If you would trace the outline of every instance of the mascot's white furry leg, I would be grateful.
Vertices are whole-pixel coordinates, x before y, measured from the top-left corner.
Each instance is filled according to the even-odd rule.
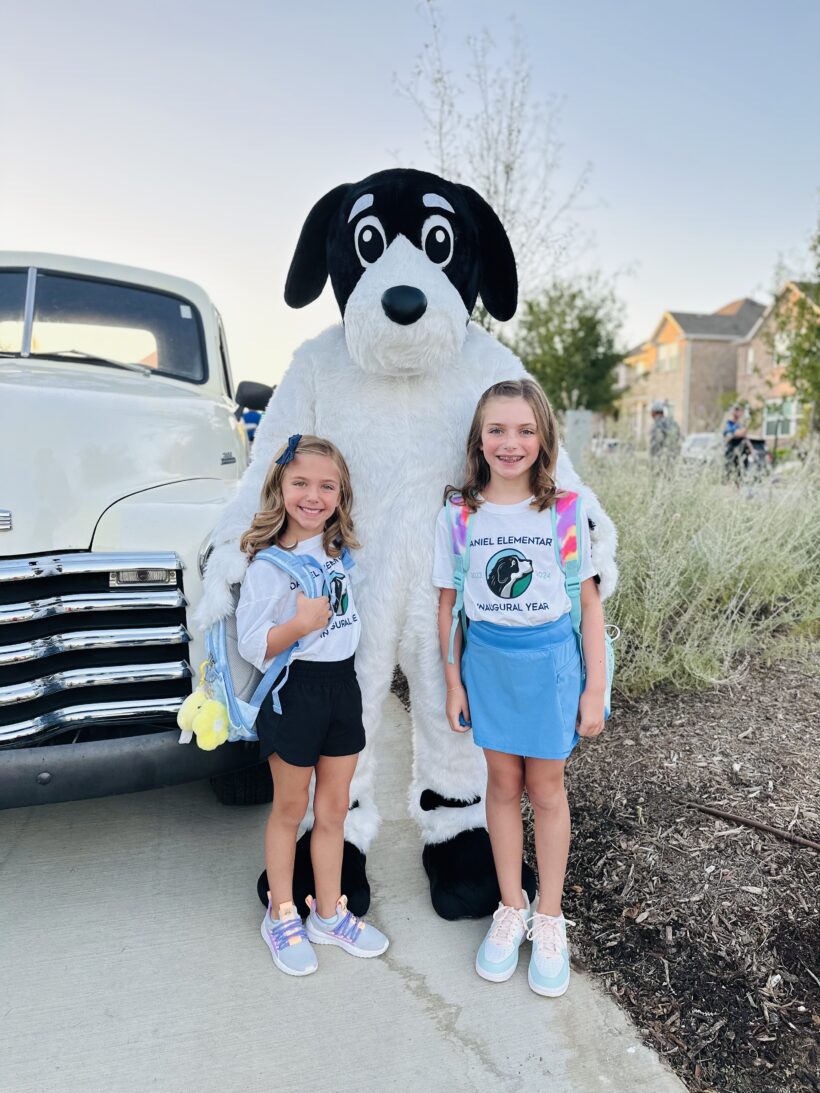
[[[482,750],[474,743],[471,732],[453,733],[445,716],[446,687],[438,644],[437,591],[431,587],[416,590],[407,610],[406,624],[399,647],[399,662],[409,684],[414,735],[413,774],[409,799],[410,813],[420,826],[424,844],[423,863],[429,877],[433,907],[443,919],[484,917],[496,910],[500,897],[485,817],[486,766]],[[533,900],[537,883],[532,869],[522,862],[522,885]]]

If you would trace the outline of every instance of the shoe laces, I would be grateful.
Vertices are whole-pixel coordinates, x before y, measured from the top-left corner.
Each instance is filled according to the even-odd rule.
[[[501,904],[493,914],[494,923],[490,935],[490,941],[496,945],[512,944],[516,939],[516,934],[522,926],[526,931],[526,922],[524,910]]]
[[[297,915],[295,917],[281,920],[271,918],[271,925],[269,932],[277,952],[286,947],[296,945],[308,940],[301,918]]]
[[[565,943],[559,918],[543,915],[535,912],[530,921],[530,927],[527,933],[527,938],[533,942],[539,953],[547,958],[556,958],[561,957]]]
[[[336,905],[339,919],[330,931],[336,936],[355,943],[359,933],[365,929],[365,921],[352,913],[347,907],[347,895],[341,895]],[[308,895],[307,902],[311,909],[318,915],[315,910],[315,902],[312,897]]]

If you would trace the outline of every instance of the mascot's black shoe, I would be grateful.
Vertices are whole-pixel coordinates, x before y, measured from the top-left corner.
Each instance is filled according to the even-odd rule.
[[[342,894],[347,895],[349,908],[354,915],[361,917],[367,913],[370,903],[370,888],[366,873],[366,856],[352,844],[344,841],[341,884]],[[310,832],[308,831],[297,841],[293,880],[293,899],[298,911],[302,917],[307,917],[309,909],[305,901],[307,896],[316,894],[313,871],[310,856]],[[257,892],[260,900],[266,907],[268,887],[267,874],[264,870],[260,875],[257,884]]]
[[[489,836],[485,828],[464,831],[452,839],[436,845],[425,845],[422,860],[429,879],[433,908],[439,916],[447,920],[467,918],[482,918],[493,914],[500,901],[500,892],[496,876]],[[536,891],[536,878],[533,870],[526,862],[522,862],[522,886],[532,902]]]

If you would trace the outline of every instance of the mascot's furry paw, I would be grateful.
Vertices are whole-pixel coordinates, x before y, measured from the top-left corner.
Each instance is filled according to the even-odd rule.
[[[243,580],[248,564],[247,556],[239,550],[238,542],[224,544],[214,549],[207,561],[203,597],[194,615],[195,624],[203,631],[219,620],[233,614],[235,607],[235,600],[232,587]]]
[[[433,908],[439,916],[447,920],[467,918],[481,918],[491,915],[496,909],[500,900],[500,892],[496,876],[489,836],[486,829],[481,828],[462,832],[454,838],[445,842],[424,847],[422,860],[429,879]],[[526,862],[522,862],[522,885],[530,900],[534,899],[536,888],[536,878],[533,870]]]
[[[341,883],[342,894],[347,894],[349,908],[354,915],[363,916],[367,913],[370,903],[370,888],[366,873],[366,856],[352,844],[344,841]],[[314,878],[310,855],[310,831],[306,831],[297,842],[293,878],[293,900],[301,916],[306,918],[309,909],[305,901],[307,896],[316,894]],[[267,874],[264,870],[257,881],[257,892],[260,900],[266,907],[268,888]]]

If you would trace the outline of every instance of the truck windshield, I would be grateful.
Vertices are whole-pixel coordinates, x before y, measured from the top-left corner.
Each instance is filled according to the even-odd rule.
[[[26,300],[27,270],[0,271],[0,354],[21,354],[82,362],[85,356],[89,362],[132,365],[199,384],[207,378],[204,360],[202,325],[198,310],[187,300],[170,294],[121,283],[43,271],[37,271],[33,299]]]

